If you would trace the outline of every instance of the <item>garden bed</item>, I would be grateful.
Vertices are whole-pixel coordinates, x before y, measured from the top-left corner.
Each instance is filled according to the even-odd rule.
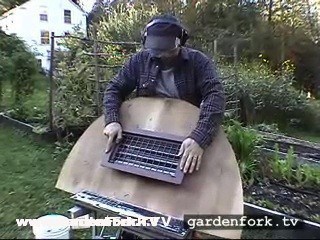
[[[258,132],[263,138],[263,142],[262,146],[258,146],[258,147],[262,154],[273,157],[276,153],[283,159],[285,159],[287,155],[291,147],[295,158],[294,161],[295,161],[294,165],[299,164],[309,164],[315,167],[320,167],[320,144],[291,137],[284,135],[266,132],[258,131]]]
[[[286,184],[280,182],[266,181],[261,181],[244,188],[244,197],[247,202],[276,211],[298,218],[309,221],[319,223],[320,225],[320,189],[296,188],[287,186]]]
[[[35,137],[44,140],[54,141],[58,140],[58,136],[61,138],[68,136],[70,141],[75,141],[81,136],[88,126],[72,126],[68,127],[63,131],[60,132],[56,131],[50,131],[47,127],[39,125],[38,125],[15,118],[12,117],[4,113],[0,113],[0,123],[6,124],[7,125],[18,129],[33,135]]]
[[[284,135],[273,133],[262,131],[257,131],[261,134],[265,136],[265,138],[276,141],[279,141],[291,144],[294,144],[298,146],[308,147],[314,149],[320,150],[320,143],[313,142],[305,140],[292,137]]]

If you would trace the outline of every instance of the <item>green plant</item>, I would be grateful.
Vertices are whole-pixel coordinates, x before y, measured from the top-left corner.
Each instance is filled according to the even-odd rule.
[[[315,223],[316,222],[320,223],[320,214],[316,214],[311,216],[311,221],[312,219]]]
[[[274,178],[279,179],[284,175],[282,165],[283,165],[281,159],[279,155],[279,146],[276,142],[275,147],[275,152],[271,162],[271,169]]]
[[[296,158],[294,154],[294,150],[292,146],[291,145],[287,153],[285,162],[285,166],[284,170],[285,172],[285,176],[284,176],[287,181],[289,181],[291,180],[293,176],[293,172],[292,170],[294,167],[294,163],[295,165]]]
[[[299,164],[294,154],[294,150],[291,146],[285,158],[281,159],[279,156],[279,149],[278,144],[276,144],[274,157],[271,160],[271,164],[270,164],[272,175],[271,177],[276,179],[280,181],[284,181],[287,184],[291,186],[304,187],[314,187],[318,188],[320,183],[320,168],[311,166],[307,164]]]
[[[243,179],[246,183],[252,183],[257,175],[258,171],[258,163],[257,159],[258,155],[257,147],[262,140],[261,136],[253,129],[246,128],[241,125],[241,123],[235,120],[230,120],[226,126],[226,130],[228,138],[231,144],[236,156],[238,162],[241,175]]]
[[[304,165],[300,165],[297,170],[301,172],[304,176],[305,180],[302,182],[298,182],[300,186],[306,185],[310,187],[314,187],[319,188],[320,182],[320,168],[311,166],[306,164]]]
[[[295,161],[294,150],[292,146],[291,146],[286,155],[285,159],[281,159],[279,156],[279,149],[278,144],[275,144],[275,155],[272,162],[272,171],[274,175],[275,178],[279,180],[284,180],[288,183],[291,183],[293,176],[293,172]]]

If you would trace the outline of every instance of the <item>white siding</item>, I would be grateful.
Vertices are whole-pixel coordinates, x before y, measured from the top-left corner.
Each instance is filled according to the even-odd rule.
[[[65,31],[72,33],[75,26],[79,26],[84,33],[86,33],[86,13],[84,12],[70,0],[31,0],[4,14],[0,19],[0,28],[8,34],[15,34],[20,38],[25,41],[32,51],[38,53],[37,58],[42,60],[42,66],[45,70],[49,70],[50,64],[50,44],[41,44],[41,31],[48,31],[51,36],[51,31],[56,35],[65,35]],[[64,20],[64,10],[71,10],[71,24],[65,23]],[[40,14],[47,14],[48,21],[40,21]],[[55,45],[57,49],[57,44],[55,44]]]

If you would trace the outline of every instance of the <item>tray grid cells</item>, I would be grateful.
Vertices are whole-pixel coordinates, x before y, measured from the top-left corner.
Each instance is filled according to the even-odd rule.
[[[163,174],[170,175],[175,175],[178,164],[180,157],[176,155],[178,154],[181,143],[175,141],[167,140],[146,136],[142,136],[135,134],[131,133],[123,134],[123,138],[121,143],[114,154],[109,160],[110,163],[114,163],[147,170]]]

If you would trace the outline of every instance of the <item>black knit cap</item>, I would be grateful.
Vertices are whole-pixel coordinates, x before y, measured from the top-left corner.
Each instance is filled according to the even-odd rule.
[[[178,19],[171,15],[166,14],[152,18],[146,27],[146,33],[145,48],[150,50],[155,54],[175,48],[179,43],[178,39],[181,39],[182,33],[182,27]],[[162,21],[168,21],[165,23],[157,23],[153,24],[152,23],[159,20]],[[149,24],[152,24],[150,27]]]
[[[168,14],[162,15],[153,18],[148,22],[151,23],[158,20],[165,21],[169,21],[166,23],[158,23],[147,28],[147,35],[156,36],[171,36],[181,38],[182,28],[178,19],[171,15]],[[170,23],[168,22],[172,22],[173,23]]]

